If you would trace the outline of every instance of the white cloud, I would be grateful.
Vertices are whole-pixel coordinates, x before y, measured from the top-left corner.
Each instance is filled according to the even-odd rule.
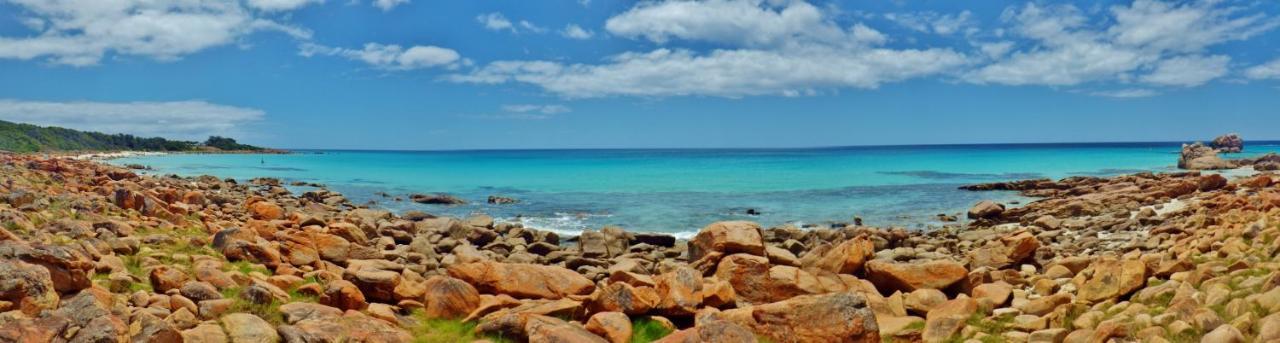
[[[850,88],[871,89],[885,83],[944,73],[968,64],[969,57],[949,49],[894,49],[877,47],[889,41],[885,35],[865,25],[855,24],[843,28],[816,7],[802,1],[713,0],[694,1],[644,2],[606,21],[606,30],[615,35],[673,45],[689,41],[718,43],[729,47],[702,52],[677,47],[617,54],[598,64],[545,61],[497,61],[465,73],[450,75],[447,79],[456,82],[488,84],[517,83],[530,84],[569,98],[620,96],[704,96],[737,97],[760,95],[794,96],[815,94],[829,89]]]
[[[257,9],[270,12],[275,11],[291,11],[315,3],[323,3],[324,0],[247,0],[247,4],[251,7]]]
[[[521,20],[513,22],[500,12],[493,12],[476,16],[476,20],[487,29],[493,31],[509,31],[512,33],[529,32],[541,34],[549,31],[547,28],[539,26],[527,20]]]
[[[965,79],[971,82],[1023,85],[1071,86],[1096,82],[1139,82],[1160,86],[1197,86],[1225,75],[1230,57],[1224,56],[1202,57],[1207,48],[1231,41],[1246,39],[1276,27],[1277,21],[1262,14],[1250,14],[1221,0],[1206,0],[1171,3],[1151,0],[1135,0],[1128,6],[1112,6],[1106,13],[1110,17],[1091,20],[1082,10],[1070,5],[1040,5],[1033,3],[1006,10],[1001,19],[1012,24],[1010,33],[1027,39],[1026,43],[1019,44],[1005,57],[967,73]],[[995,49],[995,56],[1005,56],[1005,52]]]
[[[1123,99],[1150,97],[1161,94],[1158,92],[1150,89],[1134,88],[1129,89],[1125,89],[1089,92],[1090,95],[1115,98],[1125,98]]]
[[[389,11],[394,8],[400,5],[409,3],[411,0],[374,0],[373,5],[384,11]]]
[[[1280,58],[1267,63],[1255,66],[1245,70],[1245,76],[1251,79],[1259,80],[1264,79],[1280,79]]]
[[[904,13],[893,13],[885,14],[885,18],[907,28],[917,31],[927,33],[932,33],[942,35],[950,35],[954,33],[964,33],[975,32],[977,23],[973,17],[972,13],[966,10],[955,14],[941,14],[934,12]]]
[[[567,38],[583,40],[592,38],[594,34],[592,31],[584,29],[576,24],[568,24],[565,28],[560,31],[561,35]]]
[[[148,102],[52,102],[0,99],[0,120],[27,123],[43,126],[53,126],[108,133],[126,133],[141,136],[160,136],[170,138],[199,140],[211,135],[226,135],[235,133],[242,129],[242,125],[263,119],[264,112],[260,110],[208,103],[204,101]]]
[[[788,45],[813,43],[834,44],[861,44],[860,38],[880,39],[879,33],[860,37],[852,34],[858,32],[842,29],[817,7],[803,1],[717,0],[689,1],[670,0],[657,2],[643,2],[629,10],[607,20],[605,27],[609,32],[622,37],[646,39],[661,44],[676,39],[713,42],[748,47],[774,47]],[[867,28],[863,26],[863,33],[875,32]],[[786,3],[777,6],[772,3]]]
[[[482,14],[476,17],[476,20],[483,25],[486,29],[496,31],[507,30],[516,31],[515,25],[502,14],[497,12]]]
[[[411,46],[407,48],[397,45],[387,45],[375,43],[368,43],[361,49],[353,49],[329,47],[313,44],[305,44],[301,46],[300,55],[308,57],[319,55],[338,56],[353,60],[362,61],[378,69],[391,70],[409,70],[436,67],[455,68],[460,63],[466,63],[455,50],[433,46]]]
[[[454,75],[449,78],[457,82],[492,84],[511,82],[533,84],[554,93],[573,98],[613,96],[675,96],[698,95],[733,97],[756,95],[775,95],[792,96],[813,94],[825,88],[877,88],[880,84],[940,73],[967,63],[965,57],[949,50],[900,50],[882,49],[852,50],[826,47],[809,47],[792,50],[777,51],[763,50],[718,50],[704,54],[683,50],[658,49],[647,53],[626,53],[612,57],[606,64],[566,64],[544,61],[499,61],[467,74]]]
[[[1140,81],[1150,84],[1169,86],[1180,86],[1189,87],[1198,86],[1227,74],[1230,57],[1223,55],[1215,55],[1213,56],[1185,56],[1166,59],[1158,63],[1153,71],[1140,77]]]
[[[98,0],[9,0],[22,9],[21,15],[32,29],[37,20],[42,23],[36,35],[17,37],[0,37],[0,59],[46,59],[52,63],[79,66],[95,65],[109,53],[126,56],[143,56],[161,60],[172,60],[206,49],[230,44],[252,33],[263,31],[279,31],[301,39],[309,38],[310,33],[306,30],[260,17],[237,1],[207,0],[166,1],[134,0],[102,1]]]

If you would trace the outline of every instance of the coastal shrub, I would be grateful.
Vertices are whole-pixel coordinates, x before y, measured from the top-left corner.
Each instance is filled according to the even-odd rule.
[[[409,328],[415,343],[438,343],[469,342],[481,339],[486,339],[493,342],[504,343],[515,342],[499,336],[489,336],[477,335],[475,332],[476,322],[464,322],[459,320],[433,319],[427,318],[422,310],[415,310],[411,315],[415,323]]]
[[[642,317],[633,319],[632,328],[632,334],[631,343],[643,343],[652,342],[662,338],[674,332],[659,322],[646,317]]]

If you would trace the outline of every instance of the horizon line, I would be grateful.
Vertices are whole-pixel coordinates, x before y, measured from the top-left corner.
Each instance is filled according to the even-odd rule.
[[[554,148],[469,148],[447,149],[407,149],[393,148],[389,149],[367,148],[272,148],[290,151],[338,151],[361,152],[490,152],[513,151],[652,151],[660,150],[677,151],[705,151],[764,150],[782,151],[791,150],[829,150],[879,148],[952,148],[994,146],[1017,147],[1087,146],[1093,145],[1142,146],[1173,145],[1177,144],[1206,143],[1213,140],[1195,140],[1193,141],[1112,141],[1078,142],[990,143],[937,143],[915,144],[877,144],[781,147],[576,147]],[[1271,145],[1280,145],[1280,138],[1245,141],[1245,150],[1241,153],[1247,153],[1248,146],[1252,144]]]

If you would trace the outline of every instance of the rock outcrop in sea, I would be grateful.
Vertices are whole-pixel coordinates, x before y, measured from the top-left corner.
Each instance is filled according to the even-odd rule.
[[[1280,187],[1268,173],[1236,180],[1198,172],[1090,177],[974,185],[973,190],[1012,190],[1041,199],[1017,207],[988,202],[974,207],[969,224],[926,231],[846,225],[803,230],[788,226],[766,228],[748,221],[710,223],[690,240],[611,227],[587,231],[573,239],[480,215],[464,218],[395,213],[356,206],[338,194],[320,189],[296,196],[272,180],[244,183],[212,177],[154,177],[94,162],[4,154],[0,164],[0,342],[435,342],[498,339],[538,342],[751,342],[955,342],[964,341],[1067,342],[1145,341],[1265,342],[1280,339]]]

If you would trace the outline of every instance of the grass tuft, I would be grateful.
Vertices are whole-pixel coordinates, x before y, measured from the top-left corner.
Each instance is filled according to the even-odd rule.
[[[657,321],[644,317],[633,319],[632,328],[632,334],[631,343],[644,343],[656,341],[674,332],[667,328]]]

